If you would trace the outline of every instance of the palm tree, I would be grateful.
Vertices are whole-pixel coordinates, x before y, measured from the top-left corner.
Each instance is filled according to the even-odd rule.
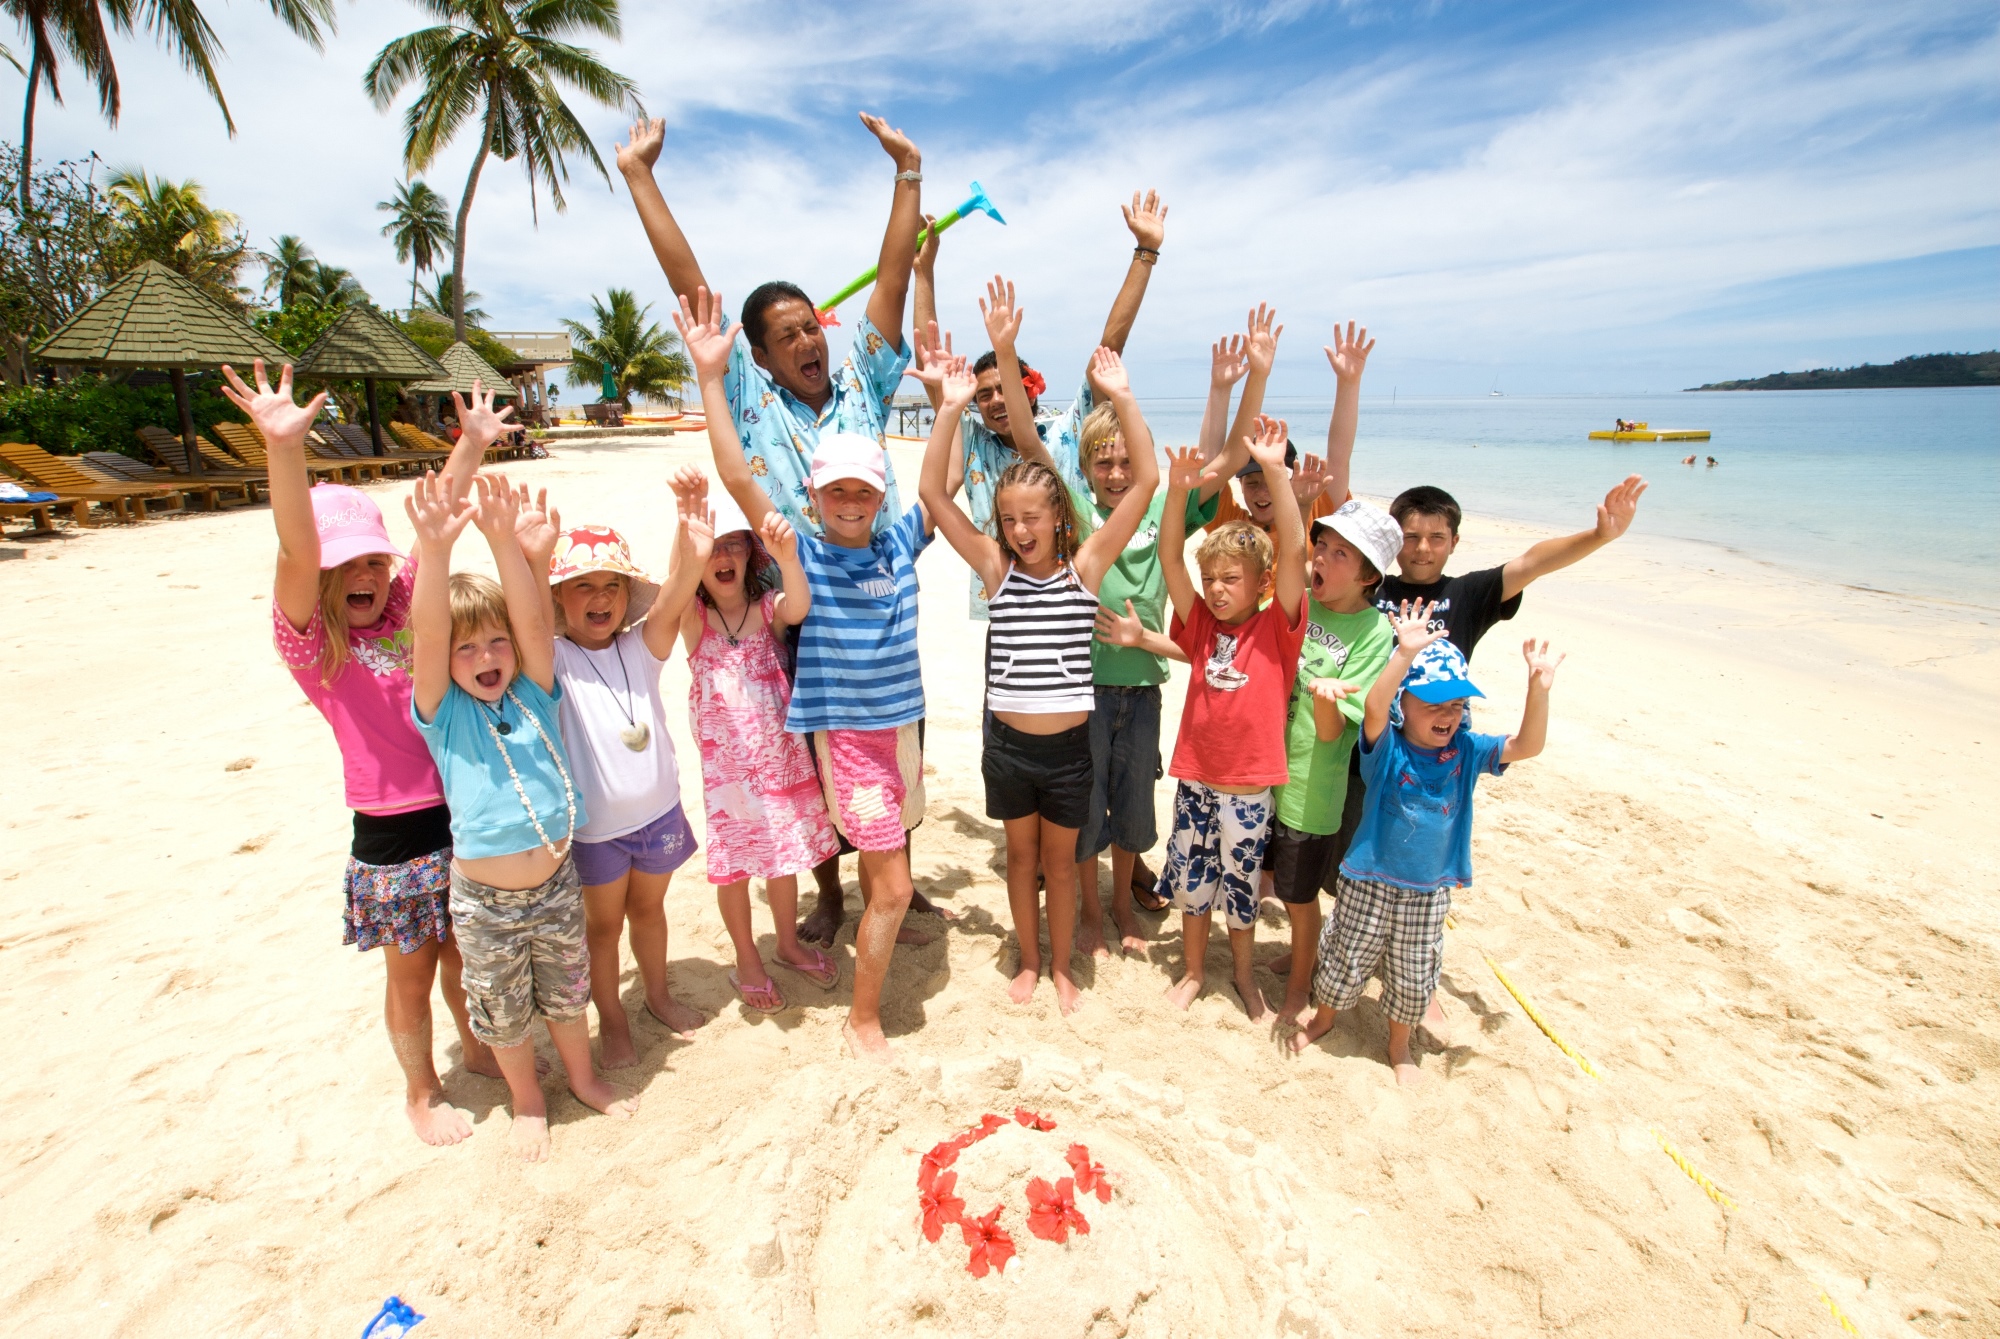
[[[279,308],[284,310],[292,305],[296,294],[308,280],[312,267],[317,263],[310,248],[296,235],[286,234],[273,239],[273,251],[257,253],[255,258],[264,265],[267,274],[262,289],[268,295],[275,289]]]
[[[241,303],[237,280],[239,268],[249,257],[249,245],[234,214],[212,208],[206,201],[204,188],[192,179],[178,183],[152,179],[141,169],[115,171],[108,182],[108,197],[118,224],[111,244],[115,270],[122,272],[148,258],[178,271],[227,303]]]
[[[439,273],[429,290],[420,290],[417,309],[450,321],[454,320],[454,295],[456,291],[452,273]],[[475,291],[466,291],[462,317],[466,324],[482,324],[488,317],[488,313],[474,305],[483,295]],[[464,327],[460,326],[455,332],[455,338],[464,339]]]
[[[377,210],[392,213],[391,221],[383,226],[380,233],[394,242],[397,260],[412,262],[411,306],[414,311],[418,304],[418,284],[421,273],[435,268],[439,252],[451,243],[453,235],[446,199],[420,179],[399,184],[391,200],[377,203]]]
[[[298,295],[326,308],[337,308],[370,301],[369,296],[359,281],[349,269],[314,260],[309,267],[298,290]]]
[[[407,85],[420,85],[406,116],[405,171],[411,175],[427,168],[472,116],[483,126],[453,227],[453,292],[463,292],[467,219],[488,154],[524,162],[534,209],[539,186],[545,182],[559,212],[567,207],[560,185],[568,179],[566,153],[582,153],[609,184],[609,175],[582,124],[561,97],[558,84],[567,84],[606,106],[639,108],[635,83],[602,64],[594,52],[558,39],[585,30],[616,38],[621,34],[617,0],[420,0],[424,7],[445,22],[393,40],[379,52],[364,75],[364,88],[379,109],[386,110]],[[466,319],[462,309],[453,311],[454,337],[464,339]]]
[[[571,338],[571,362],[567,378],[570,385],[601,387],[607,371],[627,401],[635,394],[664,399],[693,378],[693,369],[675,332],[646,320],[652,306],[640,306],[631,290],[611,287],[602,301],[593,296],[595,331],[575,320],[563,320]]]
[[[136,19],[202,83],[222,113],[231,137],[236,130],[212,63],[224,53],[215,32],[194,0],[33,0],[0,0],[0,6],[17,20],[28,40],[30,56],[23,112],[22,175],[18,189],[24,214],[30,206],[35,108],[40,84],[45,81],[55,102],[62,102],[57,75],[60,58],[66,56],[96,83],[102,115],[115,127],[120,111],[120,89],[106,24],[123,35],[133,34]],[[317,50],[324,50],[324,33],[336,30],[334,0],[265,0],[275,17]]]

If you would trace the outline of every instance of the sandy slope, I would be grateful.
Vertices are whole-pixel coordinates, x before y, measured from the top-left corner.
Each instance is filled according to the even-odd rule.
[[[391,1291],[430,1313],[421,1335],[716,1335],[1731,1334],[1838,1335],[1821,1288],[1869,1335],[2000,1333],[1996,1014],[1994,616],[1808,583],[1713,549],[1638,535],[1537,589],[1475,657],[1487,728],[1506,729],[1521,700],[1520,636],[1566,647],[1548,754],[1483,788],[1475,849],[1479,886],[1460,901],[1444,974],[1458,1045],[1423,1060],[1431,1082],[1406,1096],[1380,1063],[1381,1017],[1367,1004],[1306,1058],[1290,1060],[1223,987],[1182,1017],[1160,1004],[1172,952],[1085,969],[1088,1008],[1065,1024],[1047,986],[1019,1010],[1002,999],[1012,949],[994,825],[983,818],[974,728],[981,682],[961,563],[942,546],[924,560],[931,809],[915,846],[919,880],[962,917],[936,945],[898,951],[886,1017],[906,1063],[885,1075],[844,1060],[837,1032],[845,997],[780,977],[798,1005],[772,1021],[742,1011],[726,987],[726,936],[697,866],[670,892],[676,988],[716,1018],[686,1044],[641,1021],[643,1112],[623,1125],[555,1100],[555,1159],[532,1169],[507,1159],[502,1085],[452,1072],[448,1090],[480,1123],[467,1146],[430,1151],[408,1136],[379,1019],[381,967],[340,946],[336,882],[347,834],[332,738],[269,651],[269,514],[262,509],[37,542],[0,569],[0,686],[7,708],[0,958],[16,1065],[0,1101],[0,1294],[12,1333],[51,1335],[353,1334]],[[662,565],[672,518],[661,480],[701,439],[572,447],[519,473],[557,489],[566,518],[620,523],[645,561]],[[1013,1130],[966,1156],[963,1191],[974,1213],[1000,1202],[1022,1254],[1000,1279],[972,1280],[955,1233],[931,1246],[915,1227],[917,1158],[938,1139],[1021,1103],[1054,1116],[1053,1134]],[[1060,1175],[1072,1139],[1125,1179],[1068,1247],[1028,1238],[1020,1183]],[[1489,953],[1606,1078],[1582,1076],[1502,990],[1481,956]],[[1500,561],[1535,534],[1474,520],[1459,565]],[[1741,1206],[1726,1216],[1658,1149],[1655,1126]],[[395,484],[374,489],[406,534]]]

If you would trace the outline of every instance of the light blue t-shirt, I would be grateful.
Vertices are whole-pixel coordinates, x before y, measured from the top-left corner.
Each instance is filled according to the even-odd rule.
[[[559,682],[551,695],[524,675],[517,675],[498,705],[484,705],[453,682],[429,725],[417,717],[414,701],[410,713],[439,771],[450,816],[454,855],[472,860],[533,850],[543,845],[506,765],[509,760],[549,840],[559,845],[571,835],[563,775],[574,777],[561,739],[558,706],[562,693]],[[581,828],[588,820],[582,796],[575,793],[575,826]],[[495,740],[488,727],[504,722],[511,728]]]
[[[1501,774],[1505,736],[1475,734],[1462,725],[1446,747],[1434,750],[1412,746],[1395,726],[1387,726],[1372,748],[1363,735],[1357,748],[1366,792],[1359,826],[1340,868],[1347,876],[1422,891],[1471,885],[1472,793],[1481,773]]]
[[[849,548],[801,531],[797,551],[809,584],[811,608],[798,630],[796,675],[785,728],[793,734],[836,729],[881,730],[912,723],[924,717],[925,705],[917,643],[918,589],[915,560],[931,542],[920,503],[875,534],[869,549]]]
[[[886,426],[886,410],[911,359],[911,343],[906,339],[898,351],[865,316],[857,324],[848,356],[831,376],[832,396],[818,413],[779,385],[754,361],[747,335],[735,340],[723,386],[751,473],[772,503],[802,537],[822,529],[808,492],[813,452],[822,431],[850,432],[882,442]],[[893,471],[885,457],[885,498],[875,526],[877,534],[902,513]]]

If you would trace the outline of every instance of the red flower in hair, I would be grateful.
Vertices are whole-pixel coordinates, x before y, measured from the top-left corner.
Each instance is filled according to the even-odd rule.
[[[1011,1236],[996,1225],[1004,1207],[997,1204],[989,1214],[971,1221],[959,1220],[964,1240],[971,1249],[967,1269],[974,1277],[984,1278],[990,1269],[1004,1273],[1004,1265],[1016,1252]]]
[[[1073,1169],[1076,1189],[1080,1192],[1088,1193],[1094,1191],[1101,1202],[1109,1203],[1113,1192],[1103,1165],[1092,1162],[1087,1147],[1079,1143],[1071,1145],[1065,1154],[1066,1160]]]
[[[1031,1206],[1028,1225],[1033,1236],[1060,1244],[1065,1243],[1071,1229],[1085,1235],[1090,1231],[1088,1222],[1076,1208],[1074,1202],[1074,1185],[1071,1178],[1062,1178],[1052,1188],[1046,1180],[1038,1177],[1027,1183],[1026,1194]]]
[[[840,325],[836,312],[831,309],[827,310],[816,310],[815,314],[819,323],[822,328],[836,327]]]
[[[1022,380],[1024,388],[1031,399],[1036,398],[1045,392],[1047,387],[1045,379],[1040,372],[1023,365],[1023,373]]]
[[[1047,1116],[1034,1113],[1023,1107],[1016,1107],[1015,1120],[1024,1127],[1042,1131],[1049,1131],[1056,1128],[1055,1122]]]
[[[920,1198],[922,1213],[922,1228],[925,1239],[933,1243],[937,1242],[946,1224],[963,1222],[964,1201],[952,1193],[955,1189],[956,1173],[946,1172],[937,1176],[933,1185],[926,1187]]]

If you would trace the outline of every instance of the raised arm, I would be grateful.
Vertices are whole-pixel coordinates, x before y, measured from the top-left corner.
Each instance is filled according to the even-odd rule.
[[[1226,465],[1225,479],[1233,476],[1250,458],[1245,445],[1256,430],[1283,326],[1276,324],[1276,312],[1262,302],[1249,314],[1245,350],[1247,372],[1236,414],[1224,443],[1225,459],[1235,463]]]
[[[1217,341],[1211,346],[1211,380],[1197,443],[1205,459],[1213,460],[1223,449],[1225,433],[1229,420],[1229,407],[1233,388],[1248,372],[1244,335],[1233,335]]]
[[[458,538],[473,517],[475,506],[470,500],[451,497],[447,483],[429,471],[416,482],[405,501],[405,508],[416,534],[419,559],[413,592],[410,623],[413,640],[411,662],[413,701],[417,716],[426,723],[432,721],[450,686],[451,620],[448,591],[450,554]]]
[[[940,246],[940,235],[935,231],[935,216],[924,215],[923,242],[917,254],[913,268],[913,329],[916,333],[918,347],[922,347],[926,330],[935,330],[938,323],[935,293],[935,260]],[[935,393],[930,386],[925,385],[926,395],[934,397]],[[930,404],[934,414],[939,404],[933,397]]]
[[[958,448],[960,420],[971,401],[976,382],[962,357],[947,359],[940,355],[925,359],[906,374],[937,388],[940,404],[925,451],[920,475],[919,494],[927,519],[978,574],[988,591],[996,591],[1006,574],[1008,560],[998,541],[982,532],[957,503],[949,487],[949,456]]]
[[[1365,327],[1359,328],[1350,320],[1344,332],[1336,325],[1333,345],[1324,350],[1336,377],[1336,396],[1330,419],[1327,440],[1325,489],[1337,507],[1346,501],[1350,490],[1351,460],[1358,424],[1358,406],[1361,381],[1367,358],[1374,346]]]
[[[1549,698],[1556,670],[1566,657],[1563,653],[1551,655],[1548,643],[1529,639],[1523,643],[1523,655],[1530,671],[1522,722],[1517,732],[1506,740],[1500,759],[1503,765],[1536,757],[1545,747],[1549,708]]]
[[[705,277],[687,239],[674,218],[655,179],[654,168],[664,144],[664,120],[640,120],[631,128],[630,143],[617,146],[616,160],[655,255],[675,295],[690,300],[698,290],[707,287]]]
[[[695,370],[701,393],[711,449],[719,479],[755,528],[774,509],[767,494],[757,482],[746,461],[725,392],[724,380],[737,327],[722,325],[720,296],[699,288],[692,304],[687,296],[681,296],[673,318]]]
[[[475,476],[476,505],[474,519],[491,550],[503,592],[520,672],[545,692],[553,692],[555,684],[552,622],[547,609],[546,572],[538,584],[515,538],[519,517],[520,497],[503,474],[487,474]]]
[[[1146,191],[1143,198],[1135,191],[1131,206],[1120,206],[1127,225],[1135,239],[1136,245],[1127,273],[1107,318],[1099,344],[1121,355],[1142,304],[1152,271],[1160,256],[1168,207],[1159,200],[1156,191]]]
[[[545,487],[532,496],[525,484],[518,489],[515,538],[530,571],[535,577],[542,600],[544,613],[552,630],[555,625],[555,604],[552,586],[548,580],[552,555],[561,531],[559,511],[549,504]]]
[[[1207,465],[1196,448],[1180,448],[1167,451],[1168,491],[1161,517],[1158,550],[1167,591],[1175,614],[1186,621],[1198,597],[1196,586],[1188,572],[1185,556],[1186,494],[1201,485],[1202,476]]]
[[[268,461],[268,491],[279,544],[273,597],[293,630],[303,633],[318,604],[321,550],[310,498],[304,451],[305,436],[327,398],[323,391],[302,407],[294,402],[292,366],[283,365],[277,388],[270,386],[262,359],[253,361],[254,391],[230,366],[224,365],[224,395],[249,417],[265,438]]]
[[[987,298],[979,300],[979,305],[996,358],[996,370],[1000,374],[1002,394],[1007,409],[1011,444],[1022,457],[1055,468],[1053,460],[1036,429],[1034,413],[1027,392],[1017,354],[1016,343],[1024,312],[1016,304],[1013,283],[996,274],[987,284]]]
[[[1389,612],[1389,618],[1396,634],[1396,646],[1369,691],[1364,708],[1362,731],[1366,743],[1372,748],[1380,738],[1389,721],[1390,709],[1415,658],[1424,648],[1446,635],[1443,629],[1429,627],[1435,603],[1404,601],[1399,610]]]
[[[921,225],[921,154],[905,135],[882,119],[862,112],[861,119],[895,163],[897,170],[891,211],[879,254],[877,278],[866,309],[868,318],[892,348],[902,351],[905,308]]]
[[[1129,454],[1132,483],[1111,513],[1082,545],[1073,562],[1079,580],[1087,590],[1096,595],[1104,574],[1118,558],[1144,519],[1159,484],[1159,469],[1153,441],[1119,354],[1101,345],[1093,354],[1088,376],[1096,399],[1113,404],[1121,434]]]
[[[1299,508],[1274,507],[1275,565],[1273,587],[1275,602],[1285,615],[1288,626],[1295,626],[1304,615],[1305,573],[1305,528]],[[1273,496],[1281,496],[1290,484],[1290,471],[1284,460],[1288,430],[1286,421],[1260,417],[1257,436],[1249,443],[1250,452],[1260,465]]]
[[[514,426],[505,420],[514,412],[514,406],[504,406],[496,412],[493,393],[484,390],[482,381],[475,379],[470,403],[456,391],[452,396],[461,433],[441,472],[455,498],[462,499],[469,495],[473,479],[484,459],[486,449],[504,433]]]
[[[765,518],[760,534],[764,544],[780,571],[781,594],[773,609],[777,621],[786,625],[796,625],[803,621],[810,609],[811,599],[809,584],[802,565],[798,559],[797,538],[792,525],[781,515],[775,512]]]
[[[1640,475],[1629,476],[1609,492],[1597,509],[1595,527],[1591,530],[1539,542],[1517,557],[1508,561],[1503,568],[1502,600],[1512,599],[1536,579],[1575,563],[1623,535],[1634,519],[1639,499],[1649,485]]]
[[[674,632],[683,634],[686,649],[691,656],[699,643],[705,611],[696,596],[702,576],[714,549],[714,516],[708,504],[708,479],[695,466],[681,466],[669,482],[676,499],[677,528],[667,576],[656,597],[646,630],[648,648],[658,659],[667,660]],[[657,645],[654,640],[655,624],[663,632]]]

